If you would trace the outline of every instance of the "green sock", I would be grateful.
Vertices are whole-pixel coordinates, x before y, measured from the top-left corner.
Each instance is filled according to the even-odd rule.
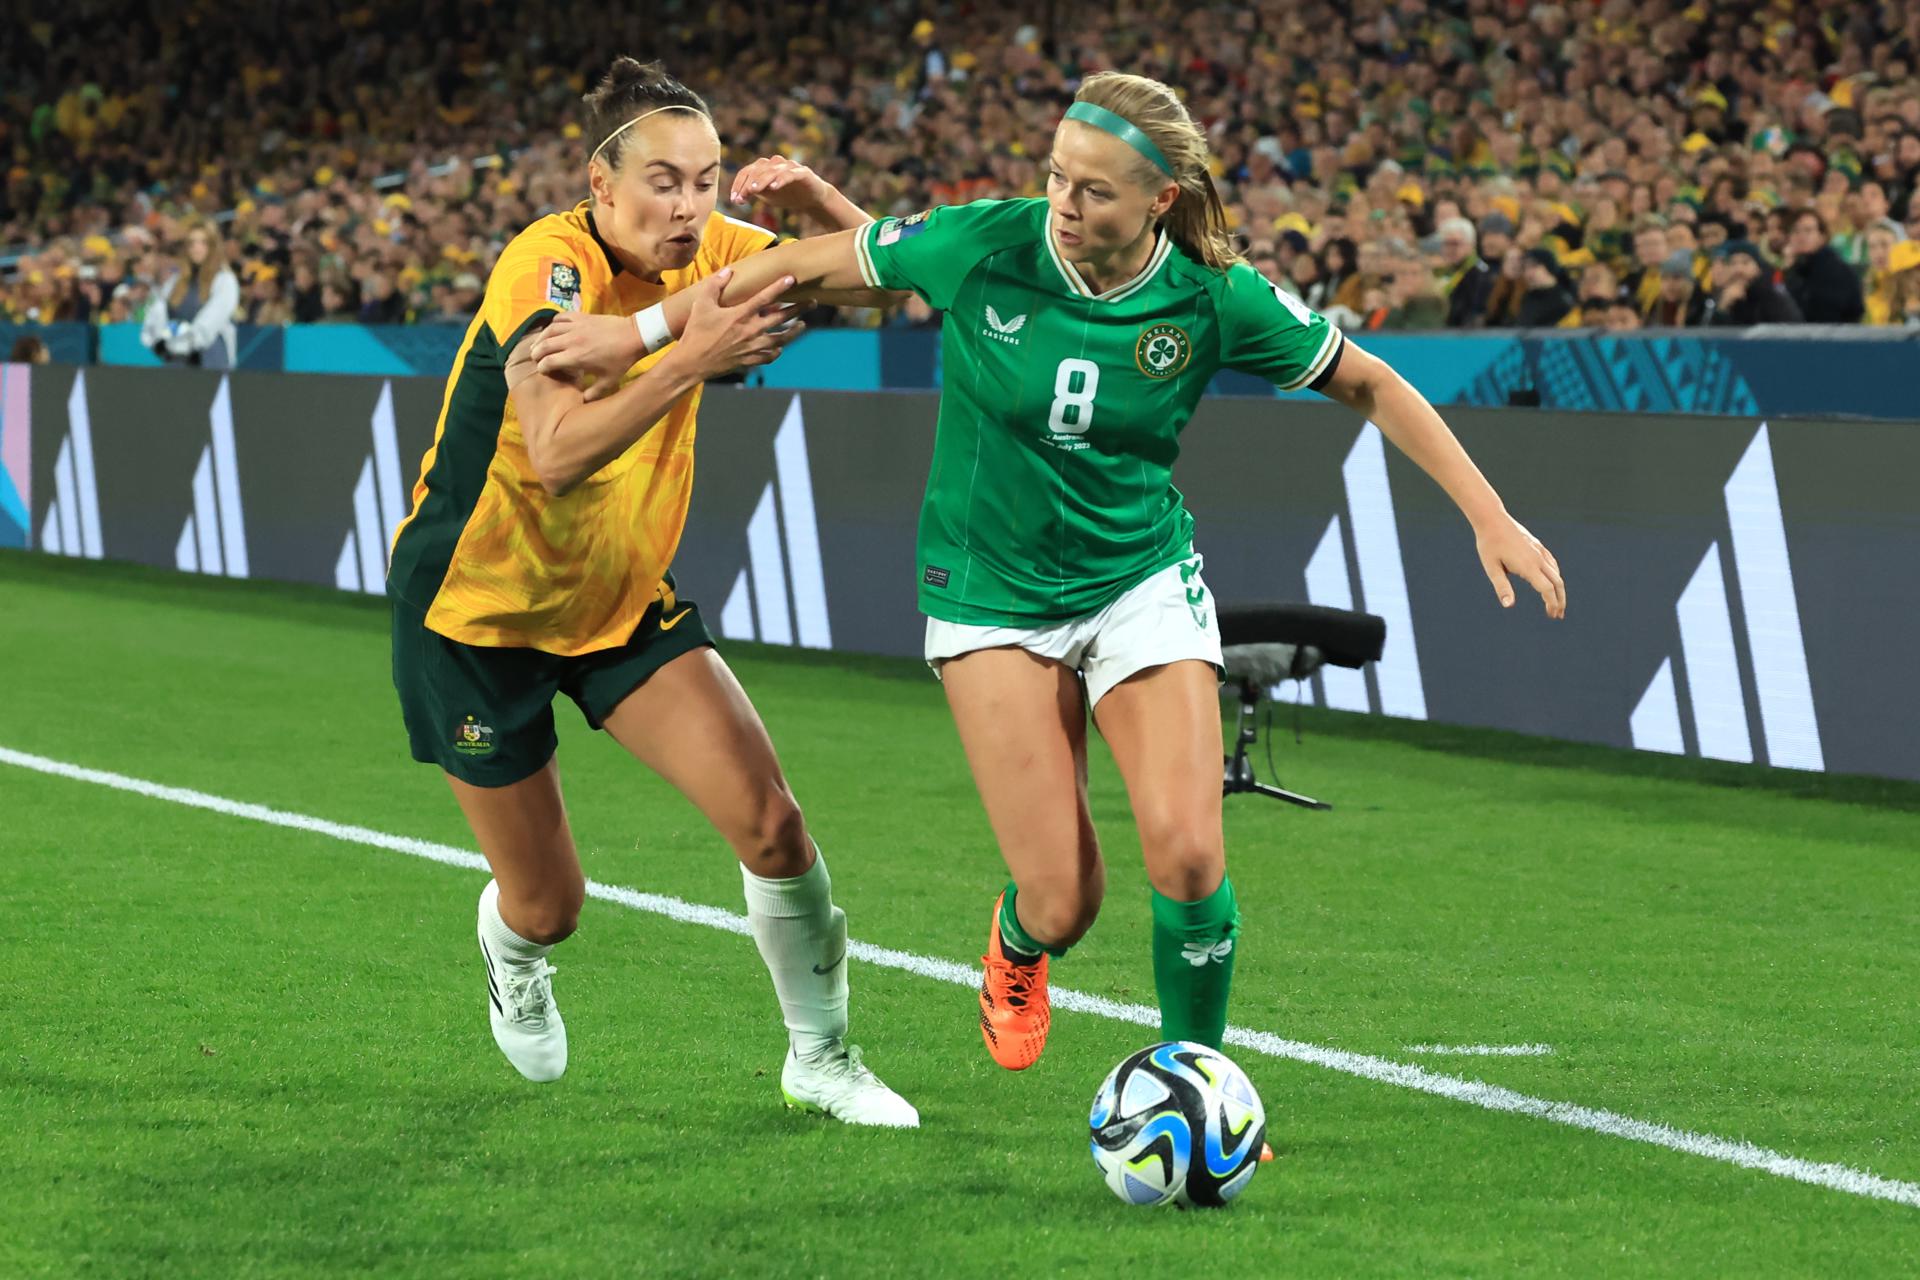
[[[1070,947],[1045,945],[1027,933],[1018,920],[1016,909],[1017,887],[1013,882],[1009,882],[1004,892],[999,914],[1002,950],[1010,961],[1023,967],[1036,963],[1043,953],[1056,959],[1065,957]]]
[[[1154,891],[1152,895],[1154,975],[1162,1017],[1162,1037],[1169,1041],[1190,1041],[1217,1048],[1222,1046],[1240,919],[1230,879],[1224,879],[1210,896],[1195,902],[1179,902]]]

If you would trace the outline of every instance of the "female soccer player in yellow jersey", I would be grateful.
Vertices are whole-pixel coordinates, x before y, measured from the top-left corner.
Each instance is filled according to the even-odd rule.
[[[726,296],[744,296],[783,275],[798,281],[791,297],[852,286],[913,291],[944,313],[942,405],[918,543],[918,600],[928,619],[925,656],[939,673],[990,821],[1013,878],[993,908],[979,1005],[982,1034],[995,1061],[1017,1071],[1037,1061],[1048,1034],[1047,968],[1092,926],[1106,882],[1086,794],[1087,709],[1110,746],[1132,801],[1151,889],[1152,955],[1164,1038],[1221,1045],[1240,923],[1222,840],[1218,620],[1172,471],[1182,429],[1218,369],[1253,371],[1286,389],[1311,388],[1357,411],[1441,485],[1470,523],[1481,563],[1503,607],[1513,604],[1512,573],[1537,589],[1551,618],[1564,616],[1566,590],[1553,555],[1513,518],[1431,405],[1402,378],[1233,254],[1202,133],[1169,87],[1137,76],[1106,72],[1086,78],[1054,137],[1045,199],[981,201],[783,246],[740,266]],[[622,368],[632,355],[632,325],[564,316],[534,348],[542,369]],[[667,330],[678,333],[684,302],[664,307]]]
[[[415,759],[441,765],[494,874],[479,898],[478,925],[493,1036],[511,1063],[530,1080],[555,1080],[567,1067],[566,1030],[552,993],[549,952],[575,929],[585,887],[560,790],[551,702],[564,691],[589,721],[688,796],[731,845],[741,864],[751,930],[771,976],[791,1039],[780,1082],[788,1102],[859,1124],[917,1127],[917,1111],[877,1079],[847,1040],[846,926],[821,859],[757,713],[719,656],[694,604],[678,597],[670,568],[689,506],[697,408],[704,379],[775,358],[784,342],[777,275],[734,306],[719,301],[730,267],[771,244],[772,234],[714,212],[721,148],[703,101],[659,68],[622,57],[586,101],[591,121],[590,199],[527,227],[503,251],[460,350],[408,517],[396,535],[390,571],[394,675]],[[588,393],[576,380],[537,372],[527,336],[562,314],[628,314],[670,295],[692,301],[680,341],[657,357],[609,371]],[[866,220],[833,189],[794,165],[765,161],[785,203],[843,227]]]

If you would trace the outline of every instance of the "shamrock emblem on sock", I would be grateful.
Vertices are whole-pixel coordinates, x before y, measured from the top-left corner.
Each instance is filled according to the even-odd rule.
[[[1233,951],[1233,939],[1227,938],[1212,946],[1199,942],[1189,942],[1184,945],[1182,955],[1193,967],[1201,967],[1210,961],[1221,962]]]

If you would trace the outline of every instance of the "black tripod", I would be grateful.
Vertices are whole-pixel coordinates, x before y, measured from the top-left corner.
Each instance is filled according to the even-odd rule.
[[[1313,605],[1257,604],[1221,607],[1218,613],[1226,680],[1238,689],[1240,705],[1238,739],[1234,755],[1225,758],[1223,794],[1257,793],[1315,810],[1329,810],[1332,805],[1274,785],[1257,782],[1247,749],[1259,740],[1255,722],[1258,703],[1268,689],[1285,680],[1302,681],[1329,662],[1356,670],[1382,656],[1385,634],[1385,621],[1373,615]]]
[[[1240,711],[1238,738],[1234,755],[1225,759],[1223,795],[1251,792],[1265,795],[1311,809],[1330,810],[1332,805],[1278,786],[1262,783],[1256,780],[1246,748],[1258,741],[1255,719],[1260,689],[1250,681],[1244,680],[1239,683]]]

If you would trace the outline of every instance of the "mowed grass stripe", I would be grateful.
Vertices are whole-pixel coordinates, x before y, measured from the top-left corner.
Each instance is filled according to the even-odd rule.
[[[1520,1115],[1766,1173],[1834,1191],[1920,1208],[1920,1186],[1834,1162],[1812,1162],[1756,1145],[1685,1130],[1600,1109],[1534,1097],[1494,1085],[1432,1072],[1418,1066],[1288,1039],[1266,1032],[1229,1026],[1225,1041],[1233,1046],[1459,1102],[1487,1110]],[[0,764],[271,825],[299,830],[471,870],[487,869],[481,855],[455,847],[180,788],[0,747]],[[722,909],[590,880],[586,890],[594,898],[688,923],[746,936],[746,919]],[[973,966],[850,940],[848,954],[864,962],[962,986],[976,985],[980,977]],[[1060,987],[1051,994],[1056,1007],[1150,1028],[1159,1026],[1158,1010]]]

